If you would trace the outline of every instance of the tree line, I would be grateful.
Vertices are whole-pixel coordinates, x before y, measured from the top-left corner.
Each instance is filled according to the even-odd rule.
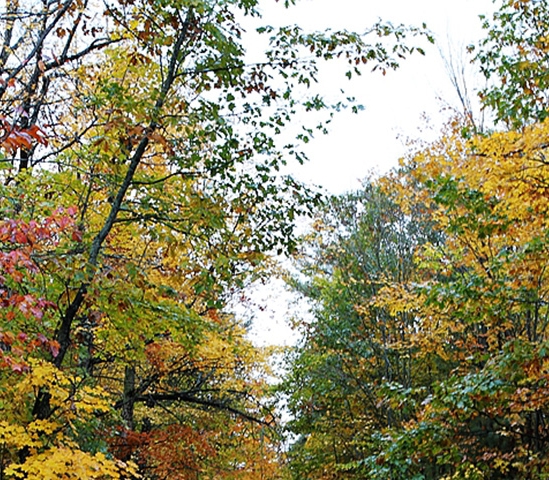
[[[360,191],[328,199],[281,171],[288,161],[306,161],[300,146],[325,125],[306,124],[291,145],[279,135],[307,111],[324,111],[326,123],[342,104],[331,105],[311,90],[323,61],[334,61],[344,80],[366,69],[389,70],[432,38],[427,30],[378,22],[362,34],[345,31],[305,32],[298,26],[258,28],[269,41],[262,62],[247,63],[243,17],[261,17],[259,0],[31,1],[7,0],[0,11],[3,36],[0,42],[0,215],[0,478],[59,479],[363,479],[544,479],[549,473],[547,457],[547,207],[547,8],[543,2],[504,0],[492,18],[484,18],[485,40],[470,49],[476,65],[490,82],[480,94],[483,108],[494,116],[494,127],[482,130],[468,110],[450,121],[438,140],[404,157],[399,168],[381,177],[366,179]],[[255,347],[246,336],[246,324],[226,308],[251,282],[273,275],[273,254],[293,255],[300,274],[289,283],[311,302],[313,317],[300,323],[301,341],[287,356],[287,374],[277,386],[270,383],[269,350]],[[292,416],[285,427],[292,440],[284,442],[275,404],[282,396]],[[306,237],[296,238],[295,220],[305,215],[314,219]]]
[[[480,94],[484,111],[494,117],[493,127],[481,128],[468,108],[456,114],[433,143],[411,152],[394,171],[381,177],[366,179],[361,190],[331,199],[321,207],[296,259],[299,273],[292,281],[294,288],[312,302],[313,318],[301,322],[302,341],[289,356],[290,373],[282,385],[292,417],[288,426],[296,439],[289,452],[292,479],[543,479],[548,475],[549,430],[548,425],[548,250],[547,73],[547,4],[533,1],[505,1],[491,18],[483,18],[485,37],[479,45],[470,47],[473,62],[489,81]]]

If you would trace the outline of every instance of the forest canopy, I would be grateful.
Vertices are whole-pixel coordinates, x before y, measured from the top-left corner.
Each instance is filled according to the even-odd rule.
[[[503,0],[492,17],[483,17],[485,39],[467,49],[488,85],[479,94],[484,110],[495,118],[489,129],[473,122],[474,111],[457,112],[433,143],[418,145],[391,172],[364,180],[362,189],[328,199],[284,172],[288,162],[307,160],[301,148],[344,104],[328,102],[313,89],[324,61],[341,70],[342,83],[363,71],[392,69],[433,38],[426,29],[379,22],[360,31],[307,32],[295,25],[274,28],[262,17],[260,0],[50,0],[23,2],[6,0],[0,8],[0,233],[0,478],[13,479],[380,479],[541,479],[549,476],[549,293],[547,67],[549,13],[544,2]],[[296,320],[302,339],[288,354],[284,378],[274,386],[269,350],[256,347],[247,336],[247,324],[227,307],[254,281],[271,278],[276,255],[292,255],[298,272],[289,282],[311,307],[311,318]],[[245,21],[252,17],[263,24],[256,30],[267,46],[261,60],[253,63],[246,57]],[[311,229],[302,239],[296,235],[296,221],[312,216]],[[276,402],[282,398],[290,417],[282,432]],[[289,143],[286,134],[291,123],[303,127]]]
[[[358,33],[344,31],[306,32],[297,26],[274,28],[266,24],[257,31],[268,40],[261,63],[247,63],[242,19],[260,16],[258,0],[105,0],[34,0],[26,2],[6,0],[0,8],[0,300],[2,307],[0,327],[0,478],[12,479],[106,479],[129,478],[168,479],[232,479],[283,478],[284,466],[274,427],[276,414],[269,393],[267,352],[252,345],[246,336],[246,325],[225,307],[248,283],[269,273],[271,255],[296,251],[295,218],[312,213],[321,200],[319,194],[280,171],[287,162],[306,160],[299,147],[313,132],[307,124],[293,144],[276,140],[282,131],[304,111],[326,111],[326,121],[335,109],[306,88],[317,80],[319,62],[340,59],[342,81],[363,69],[390,70],[414,50],[425,30],[380,23]]]
[[[291,418],[287,427],[296,439],[289,450],[291,479],[543,479],[549,475],[548,383],[549,379],[548,179],[547,68],[549,18],[545,1],[503,1],[492,18],[484,18],[485,40],[469,49],[476,65],[490,82],[481,93],[482,107],[496,119],[490,130],[474,124],[469,110],[458,114],[448,124],[438,140],[411,152],[394,171],[377,178],[365,179],[362,190],[330,199],[317,213],[312,231],[307,235],[295,260],[300,273],[292,280],[295,289],[312,303],[312,318],[301,321],[301,341],[288,358],[289,373],[280,389],[287,395]]]

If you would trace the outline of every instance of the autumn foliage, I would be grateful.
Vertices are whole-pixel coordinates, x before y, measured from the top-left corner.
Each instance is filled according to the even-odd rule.
[[[499,80],[482,92],[485,108],[494,108],[497,125],[490,131],[479,131],[459,115],[450,121],[438,140],[411,152],[395,170],[380,178],[367,180],[361,191],[331,199],[320,213],[296,260],[301,273],[291,283],[311,301],[312,317],[301,321],[302,342],[289,357],[290,373],[283,387],[293,416],[287,427],[297,438],[289,451],[292,478],[343,479],[543,479],[549,475],[549,439],[548,260],[549,179],[546,68],[547,46],[546,7],[543,2],[507,1],[485,25],[488,38],[474,51],[483,71]]]
[[[299,111],[328,110],[329,106],[307,87],[316,81],[319,60],[344,59],[351,77],[364,63],[383,70],[399,66],[397,61],[416,49],[405,42],[406,34],[424,36],[424,31],[379,23],[370,30],[376,41],[367,43],[367,36],[344,31],[309,34],[296,27],[260,27],[256,33],[267,37],[265,55],[256,63],[246,63],[243,21],[260,18],[257,0],[90,1],[76,0],[22,2],[7,0],[0,8],[0,300],[0,478],[57,479],[237,479],[284,478],[283,462],[269,382],[269,354],[248,341],[246,323],[227,308],[248,284],[269,274],[271,254],[295,251],[294,219],[312,213],[321,195],[281,171],[290,159],[305,160],[300,146],[313,132],[308,127],[292,143],[277,137]]]
[[[545,160],[549,128],[545,122],[517,132],[496,133],[464,139],[459,124],[453,125],[439,142],[410,156],[399,171],[365,186],[365,193],[333,200],[309,241],[316,260],[310,263],[302,259],[302,267],[312,280],[297,287],[316,302],[314,322],[303,324],[304,340],[292,361],[293,367],[287,386],[294,418],[289,428],[303,436],[292,452],[295,476],[310,475],[316,478],[542,478],[548,471],[549,432],[546,423],[548,407],[547,280],[548,165]]]

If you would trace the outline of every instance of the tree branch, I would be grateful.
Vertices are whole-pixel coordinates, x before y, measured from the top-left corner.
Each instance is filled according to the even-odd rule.
[[[267,426],[272,426],[274,421],[267,421],[250,414],[244,411],[227,404],[221,400],[200,398],[186,392],[175,392],[173,393],[159,393],[136,396],[133,401],[136,402],[145,403],[153,405],[160,402],[179,401],[217,409],[226,411],[239,416],[250,421]],[[117,407],[120,408],[120,407],[117,403]]]

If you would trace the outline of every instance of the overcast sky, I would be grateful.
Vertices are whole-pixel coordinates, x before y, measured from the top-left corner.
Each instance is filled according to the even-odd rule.
[[[328,96],[342,88],[366,108],[357,115],[347,112],[337,115],[327,136],[318,135],[305,149],[312,161],[297,172],[301,179],[323,186],[333,194],[359,187],[358,179],[363,178],[373,169],[382,172],[395,165],[406,150],[406,142],[410,140],[434,138],[448,115],[448,111],[440,111],[446,106],[458,106],[457,98],[445,69],[439,50],[469,61],[464,52],[467,45],[477,42],[482,32],[479,15],[492,12],[494,8],[492,0],[387,0],[380,1],[360,0],[299,0],[296,6],[285,9],[282,1],[263,0],[263,18],[261,22],[276,26],[296,24],[305,30],[344,29],[363,32],[380,19],[393,23],[420,26],[424,21],[437,39],[436,45],[422,44],[426,49],[426,56],[415,55],[404,61],[398,70],[388,72],[386,76],[367,72],[360,78],[349,82],[335,66],[326,68],[329,73],[320,78]]]
[[[274,26],[297,24],[306,30],[333,29],[344,29],[362,32],[379,19],[397,24],[420,25],[425,22],[436,38],[437,44],[426,48],[426,56],[415,55],[402,63],[401,68],[384,76],[377,73],[368,73],[353,82],[348,82],[343,75],[330,72],[327,82],[322,83],[328,95],[342,87],[366,108],[357,115],[345,112],[336,117],[327,136],[318,135],[306,148],[311,161],[293,172],[302,180],[319,185],[331,193],[342,193],[360,186],[359,180],[367,176],[371,171],[382,173],[397,164],[398,160],[408,149],[407,141],[435,139],[449,113],[447,106],[459,107],[457,97],[444,66],[439,50],[468,62],[464,53],[467,45],[476,43],[482,34],[479,14],[490,14],[495,9],[492,0],[337,0],[300,0],[298,5],[287,10],[273,0],[264,0],[263,22]],[[256,312],[251,336],[259,344],[291,344],[296,338],[286,323],[298,307],[291,304],[292,297],[282,293],[282,286],[273,284],[259,290],[253,297],[262,310]],[[471,69],[470,89],[481,87],[481,79]]]

